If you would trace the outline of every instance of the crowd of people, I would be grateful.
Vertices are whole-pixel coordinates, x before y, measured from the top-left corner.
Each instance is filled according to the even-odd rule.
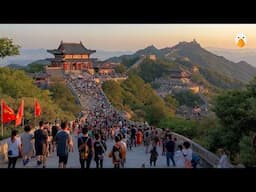
[[[81,116],[72,122],[62,121],[56,121],[53,123],[39,121],[39,127],[31,134],[31,127],[27,124],[24,129],[25,132],[19,137],[17,131],[13,131],[11,137],[8,141],[8,156],[9,162],[8,167],[14,168],[18,157],[22,156],[24,166],[26,166],[33,157],[36,156],[38,166],[47,167],[47,159],[50,153],[56,151],[59,161],[59,168],[66,168],[70,152],[74,151],[75,144],[79,151],[79,160],[81,168],[90,168],[93,159],[96,164],[96,168],[104,168],[104,158],[112,158],[113,168],[125,168],[125,164],[127,159],[127,150],[131,151],[138,146],[145,146],[145,155],[150,154],[149,158],[150,166],[157,166],[157,161],[160,153],[157,150],[157,146],[162,146],[162,156],[166,156],[166,164],[169,168],[171,160],[173,167],[184,168],[189,168],[196,167],[200,159],[193,158],[194,155],[189,142],[180,143],[177,139],[173,137],[170,130],[163,131],[154,127],[150,126],[146,123],[138,123],[127,120],[117,111],[112,107],[101,88],[94,80],[93,76],[85,75],[84,78],[67,78],[66,83],[70,85],[83,103],[81,99],[85,94],[90,99],[87,103],[88,106]],[[108,140],[115,141],[111,149],[107,149],[106,143]]]

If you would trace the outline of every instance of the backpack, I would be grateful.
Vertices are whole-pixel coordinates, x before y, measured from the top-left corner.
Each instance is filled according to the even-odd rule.
[[[81,150],[80,153],[80,158],[84,160],[87,160],[89,155],[89,147],[87,143],[89,139],[89,138],[88,136],[85,142],[84,141],[82,137],[79,139],[81,139],[83,144],[85,144],[84,151]]]
[[[115,162],[120,162],[122,158],[121,150],[121,146],[119,146],[119,148],[115,146],[114,145],[112,150],[113,156],[114,163]]]

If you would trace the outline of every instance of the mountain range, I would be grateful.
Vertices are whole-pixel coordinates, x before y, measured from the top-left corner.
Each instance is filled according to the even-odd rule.
[[[244,48],[232,49],[225,49],[221,48],[207,47],[206,49],[211,52],[217,55],[223,56],[224,57],[234,62],[245,61],[250,64],[256,67],[256,49],[248,49]]]
[[[193,65],[197,65],[207,78],[210,74],[214,79],[214,76],[228,79],[228,81],[238,81],[246,83],[253,79],[254,76],[256,76],[256,68],[244,61],[236,62],[231,61],[222,56],[217,55],[201,47],[199,43],[194,40],[190,42],[181,42],[176,45],[172,47],[168,47],[161,49],[157,49],[154,45],[149,46],[144,49],[139,50],[133,54],[129,55],[125,55],[118,57],[114,57],[107,60],[109,61],[118,62],[122,62],[126,63],[127,60],[137,61],[141,56],[145,55],[154,54],[159,59],[166,60],[170,62],[179,63],[183,62],[183,65]],[[128,62],[127,67],[133,64]]]

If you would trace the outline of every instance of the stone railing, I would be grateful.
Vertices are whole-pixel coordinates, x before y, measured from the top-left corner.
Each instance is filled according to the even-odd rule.
[[[0,163],[7,162],[8,161],[7,150],[8,148],[7,143],[7,139],[4,139],[0,141]]]
[[[181,135],[174,132],[172,132],[172,136],[176,138],[177,138],[177,140],[185,142],[184,141],[190,142],[192,151],[199,155],[202,160],[208,164],[207,166],[205,163],[204,167],[217,167],[217,165],[219,162],[219,157],[213,153],[204,148],[200,145],[189,139]]]

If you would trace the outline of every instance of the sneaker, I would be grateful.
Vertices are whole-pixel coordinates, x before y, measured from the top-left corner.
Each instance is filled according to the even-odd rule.
[[[28,159],[25,160],[25,165],[29,163],[30,160]]]

